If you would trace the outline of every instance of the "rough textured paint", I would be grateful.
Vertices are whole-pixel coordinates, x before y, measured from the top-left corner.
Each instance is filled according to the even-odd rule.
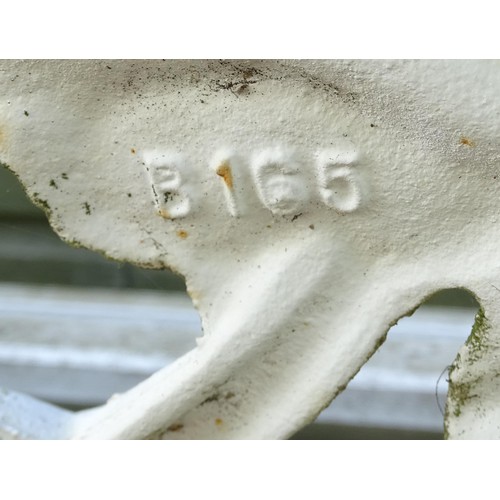
[[[484,316],[454,363],[446,417],[447,435],[453,438],[500,437],[500,308],[499,223],[500,69],[493,61],[112,61],[5,61],[1,63],[0,160],[17,173],[31,198],[45,209],[55,230],[65,240],[144,267],[171,268],[184,275],[205,331],[196,349],[133,389],[114,398],[100,409],[47,420],[49,429],[37,435],[65,438],[285,438],[312,420],[346,385],[384,339],[388,328],[430,294],[444,288],[465,287],[478,298]],[[10,411],[8,398],[1,401],[3,415]],[[231,171],[218,170],[226,162]]]

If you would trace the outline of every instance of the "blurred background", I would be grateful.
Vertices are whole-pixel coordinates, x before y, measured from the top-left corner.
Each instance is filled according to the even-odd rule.
[[[114,394],[124,391],[196,346],[195,337],[201,334],[199,319],[186,293],[183,279],[171,272],[148,270],[108,260],[98,254],[63,243],[51,229],[43,212],[29,201],[16,177],[0,164],[0,387],[23,392],[60,406],[77,410],[102,404]],[[297,434],[293,439],[441,439],[443,435],[443,417],[447,388],[447,370],[470,332],[478,306],[471,294],[463,290],[445,290],[434,296],[411,317],[402,319],[388,334],[386,342],[350,383],[347,389],[310,425]]]

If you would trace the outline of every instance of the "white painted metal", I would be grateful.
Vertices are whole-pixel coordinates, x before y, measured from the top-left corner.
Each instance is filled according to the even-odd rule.
[[[497,362],[500,270],[497,263],[498,211],[499,102],[500,72],[496,62],[484,61],[195,61],[181,62],[145,61],[2,62],[0,159],[17,172],[31,197],[47,210],[53,227],[64,239],[143,266],[174,268],[184,275],[203,324],[204,336],[195,350],[98,410],[75,415],[71,429],[61,430],[60,438],[284,438],[311,420],[339,393],[379,345],[391,324],[421,303],[427,295],[442,288],[466,287],[478,298],[486,316],[455,363],[446,426],[450,437],[500,437]]]
[[[198,316],[188,300],[171,293],[68,288],[62,287],[3,284],[0,291],[0,386],[26,393],[56,404],[86,407],[104,404],[113,394],[126,391],[196,346],[196,337],[202,336]],[[442,432],[444,419],[438,404],[444,407],[447,387],[447,374],[441,372],[450,364],[470,331],[474,316],[474,310],[422,306],[411,318],[403,318],[389,333],[386,343],[363,367],[346,389],[316,420],[322,424]]]

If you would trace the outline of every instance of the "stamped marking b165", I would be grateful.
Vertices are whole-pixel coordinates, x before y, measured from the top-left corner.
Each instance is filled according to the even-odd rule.
[[[361,206],[364,193],[363,180],[357,167],[359,163],[359,153],[354,149],[331,148],[321,151],[312,157],[313,173],[308,169],[299,156],[289,149],[281,147],[263,149],[245,159],[232,150],[218,150],[207,166],[222,180],[228,213],[235,218],[245,215],[251,198],[256,195],[262,206],[275,215],[290,215],[305,211],[312,201],[318,201],[342,214],[354,212]],[[168,219],[182,218],[194,212],[201,204],[201,193],[195,169],[186,156],[177,152],[166,151],[146,151],[143,156],[144,164],[149,175],[156,208],[161,216]]]

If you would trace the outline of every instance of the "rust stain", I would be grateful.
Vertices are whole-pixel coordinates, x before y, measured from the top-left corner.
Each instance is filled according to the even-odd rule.
[[[167,210],[162,209],[160,210],[159,210],[158,214],[162,217],[166,219],[171,219],[171,216]]]
[[[179,431],[184,428],[184,425],[180,423],[176,423],[172,425],[166,430],[173,432],[175,432]]]
[[[131,150],[130,150],[132,154],[136,154],[136,152],[135,148],[131,148]]]
[[[475,143],[470,139],[464,136],[463,135],[460,139],[460,144],[465,145],[471,147],[475,147]]]
[[[186,239],[188,235],[188,233],[184,230],[178,230],[177,232],[177,236],[182,239]]]
[[[218,167],[216,171],[217,175],[221,176],[229,189],[233,189],[233,178],[231,170],[231,168],[228,161],[226,160]]]
[[[223,424],[223,420],[220,418],[216,418],[215,421],[215,425],[220,426]]]

